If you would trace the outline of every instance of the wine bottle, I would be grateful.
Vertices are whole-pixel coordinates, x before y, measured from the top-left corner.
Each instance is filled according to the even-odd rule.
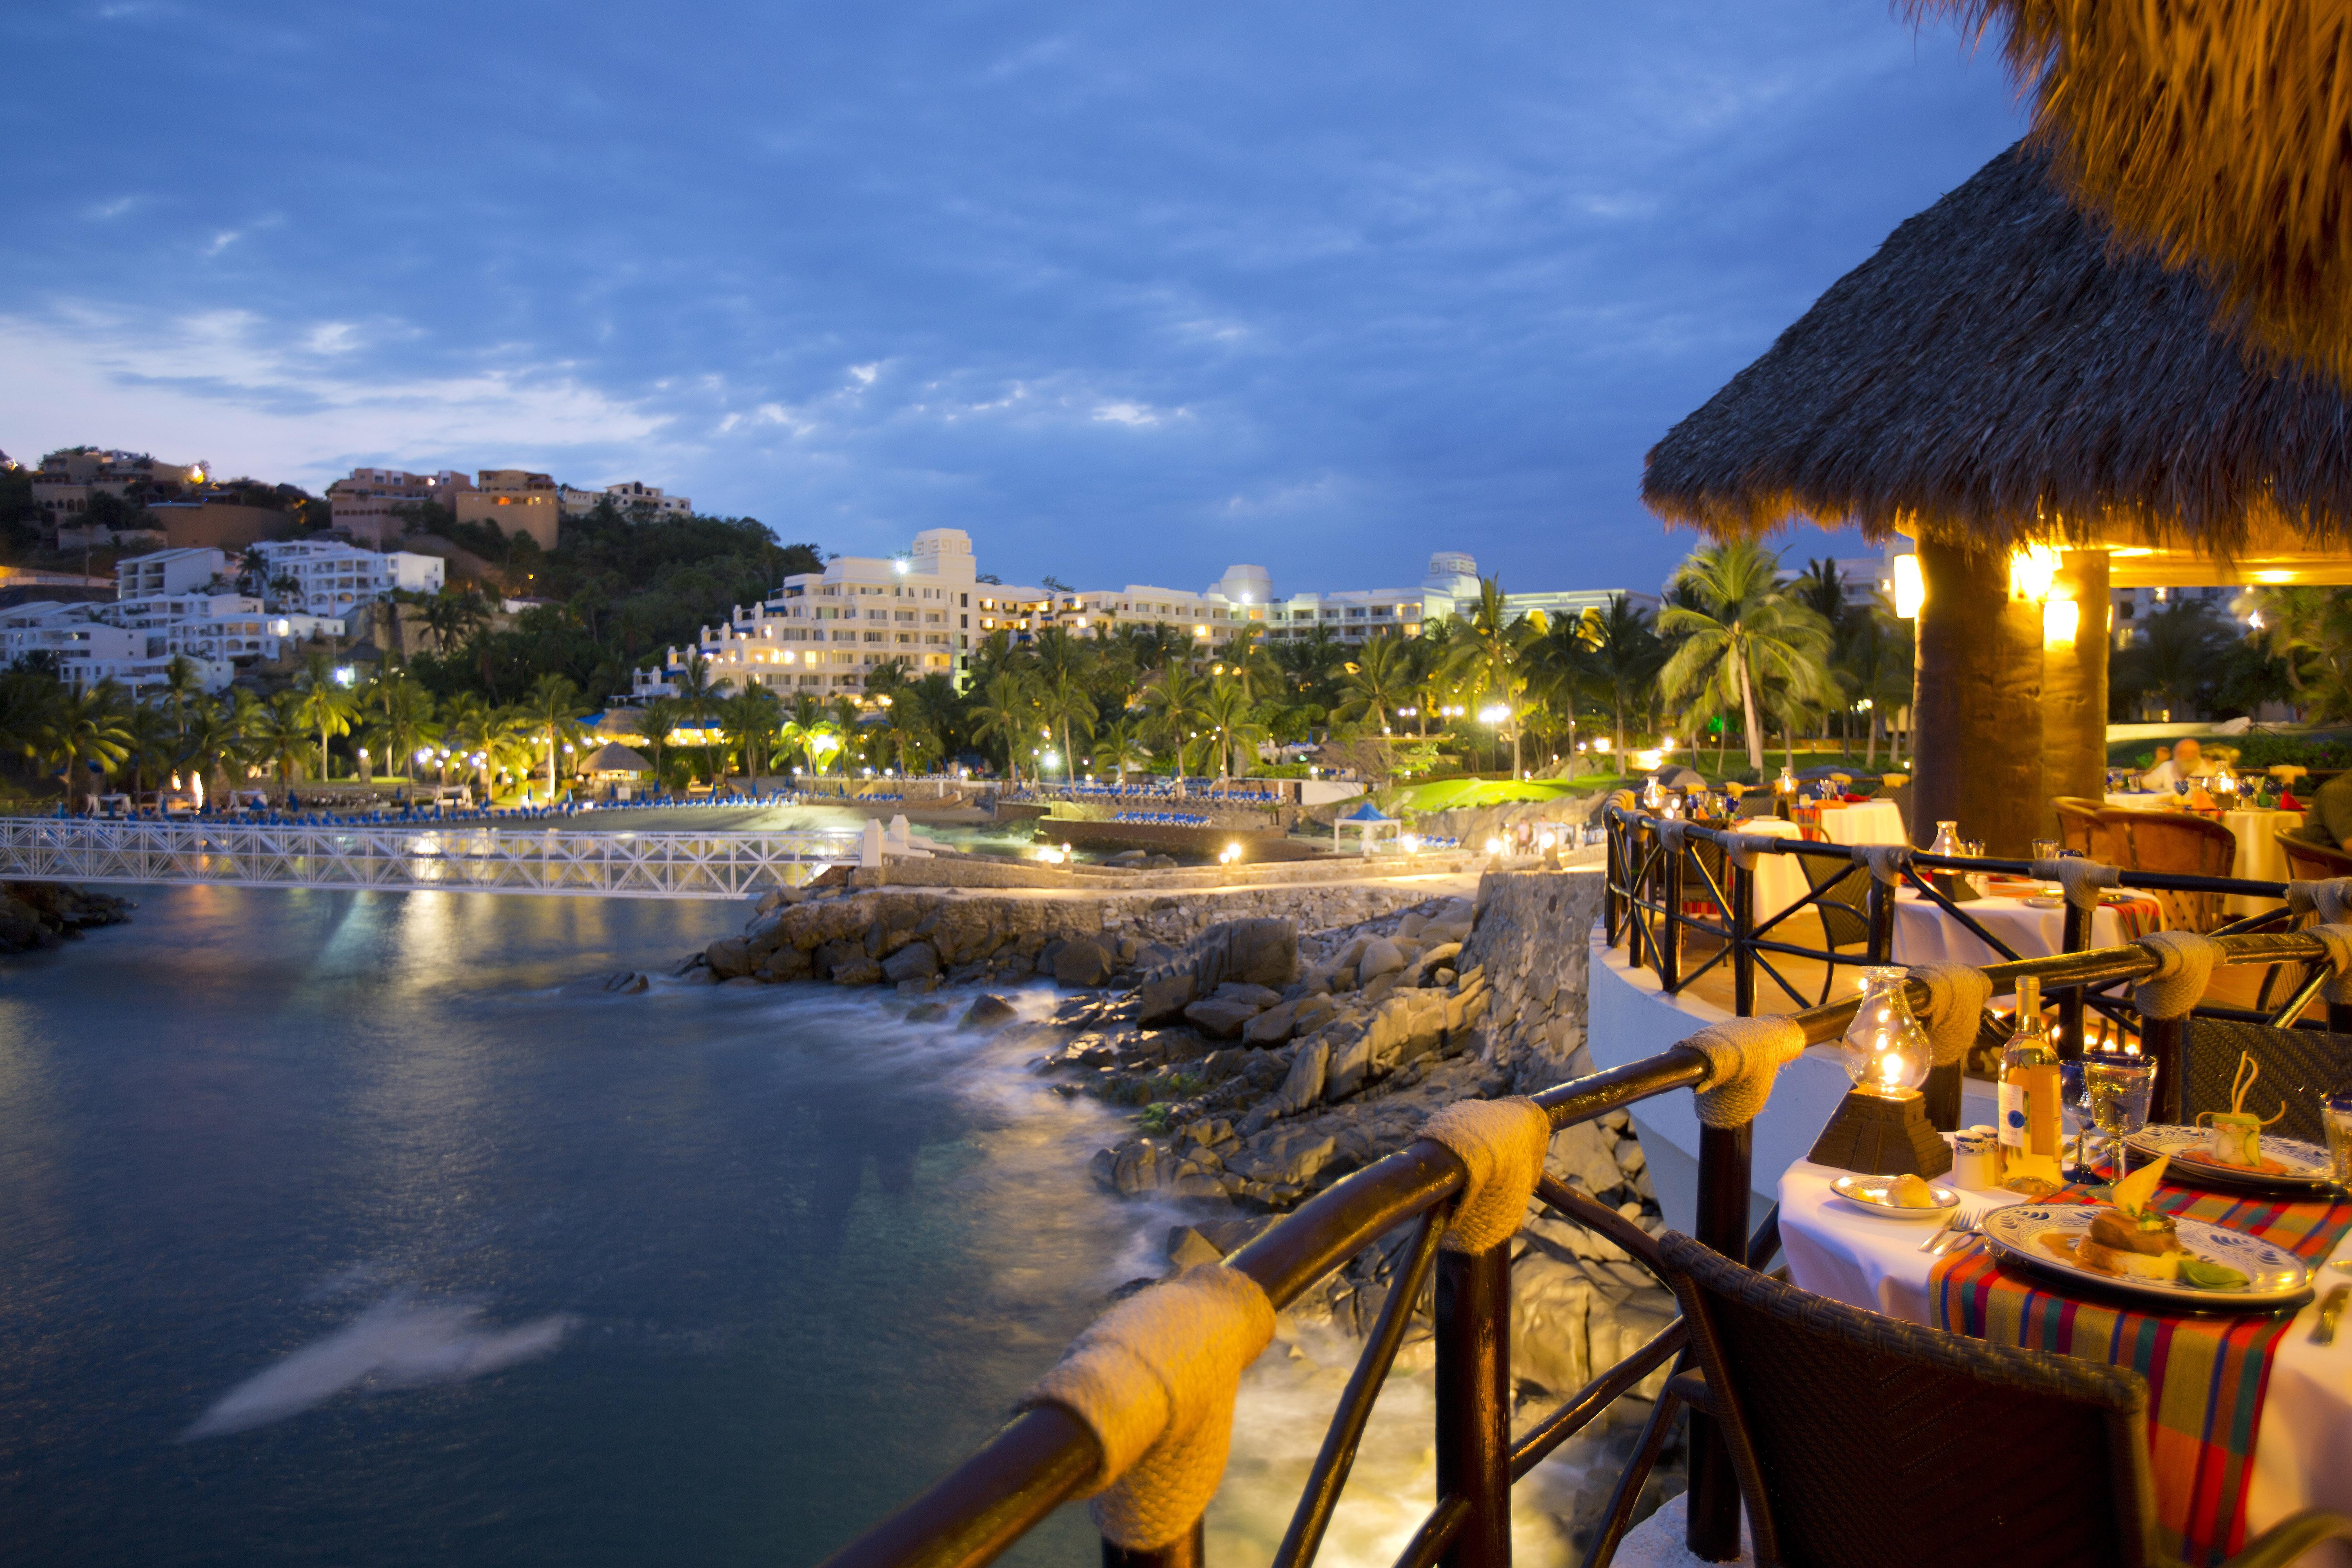
[[[2060,1060],[2043,1023],[2038,979],[2025,975],[2017,981],[2017,1026],[2004,1051],[1999,1083],[1999,1136],[2002,1148],[2003,1181],[2033,1176],[2055,1184],[2063,1184]]]

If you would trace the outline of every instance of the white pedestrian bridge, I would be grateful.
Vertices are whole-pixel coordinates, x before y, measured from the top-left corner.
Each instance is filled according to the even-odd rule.
[[[551,820],[544,824],[284,825],[0,816],[0,880],[450,891],[642,899],[724,899],[801,882],[826,865],[857,859],[860,844],[855,832],[806,830],[731,832],[590,830]]]

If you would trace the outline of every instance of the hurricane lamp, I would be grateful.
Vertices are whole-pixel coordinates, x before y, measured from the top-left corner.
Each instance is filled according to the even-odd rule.
[[[1865,993],[1840,1045],[1843,1062],[1854,1087],[1846,1094],[1809,1155],[1814,1163],[1864,1173],[1938,1175],[1951,1169],[1950,1150],[1930,1124],[1922,1089],[1933,1066],[1931,1047],[1906,999],[1907,971],[1899,966],[1872,966],[1861,972]]]

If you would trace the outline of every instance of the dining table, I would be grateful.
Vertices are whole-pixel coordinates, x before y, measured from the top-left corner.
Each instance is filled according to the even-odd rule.
[[[1986,1242],[1960,1243],[1941,1258],[1919,1250],[1930,1226],[1883,1215],[1838,1196],[1830,1185],[1843,1172],[1799,1160],[1779,1180],[1779,1228],[1791,1281],[1801,1289],[1916,1324],[2130,1366],[2150,1381],[2150,1439],[2160,1524],[2170,1548],[2193,1563],[2217,1563],[2252,1536],[2302,1508],[2352,1509],[2352,1331],[2326,1345],[2312,1342],[2319,1305],[2332,1283],[2352,1280],[2322,1262],[2352,1263],[2352,1202],[2224,1195],[2167,1181],[2158,1193],[2157,1206],[2287,1246],[2312,1270],[2316,1293],[2311,1303],[2275,1311],[2183,1313],[2085,1286],[1996,1256]],[[2092,1193],[2075,1188],[2051,1201],[1962,1189],[1963,1208],[1973,1216],[2021,1202],[2092,1201]],[[2341,1544],[2314,1552],[2300,1562],[2352,1564]]]
[[[2007,961],[2004,955],[1980,939],[1948,910],[1907,886],[1898,892],[1895,900],[1891,951],[1893,963],[1908,965],[1935,962],[1957,962],[1979,966]],[[2063,900],[2040,890],[2020,894],[1990,892],[1958,906],[2020,958],[2045,957],[2063,951],[2064,911]],[[2090,947],[2117,947],[2162,928],[2162,906],[2153,896],[2140,895],[2104,899],[2093,917]]]
[[[1902,845],[1908,842],[1900,811],[1893,800],[1874,799],[1846,803],[1823,803],[1819,811],[1819,830],[1825,841],[1843,846]]]

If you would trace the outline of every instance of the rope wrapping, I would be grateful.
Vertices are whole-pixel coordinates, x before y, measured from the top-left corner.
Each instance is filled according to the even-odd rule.
[[[1683,819],[1665,818],[1657,820],[1655,826],[1662,846],[1669,855],[1679,857],[1685,849],[1688,823]]]
[[[1090,1325],[1020,1402],[1023,1409],[1050,1404],[1066,1409],[1092,1431],[1103,1454],[1101,1466],[1078,1495],[1093,1496],[1090,1510],[1103,1538],[1131,1552],[1159,1549],[1185,1536],[1216,1491],[1227,1461],[1238,1383],[1242,1372],[1273,1339],[1276,1311],[1261,1288],[1248,1276],[1217,1264],[1202,1264],[1135,1294]]]
[[[1483,1253],[1516,1237],[1544,1168],[1552,1131],[1549,1114],[1530,1099],[1521,1097],[1491,1101],[1462,1100],[1440,1110],[1423,1126],[1422,1136],[1440,1143],[1463,1162],[1468,1173],[1464,1194],[1457,1202],[1441,1246],[1454,1252]]]
[[[2100,904],[2100,889],[2120,886],[2121,868],[2077,857],[2032,860],[2030,873],[2037,879],[2060,883],[2069,904],[2076,908],[2095,911]]]
[[[1962,1061],[1979,1033],[1981,1013],[1992,992],[1992,983],[1979,968],[1962,963],[1937,963],[1910,967],[1908,976],[1927,985],[1931,996],[1920,1021],[1927,1036],[1935,1066],[1944,1067]]]
[[[2352,923],[2332,922],[2309,928],[2306,933],[2317,939],[2326,947],[2333,975],[2323,986],[2322,994],[2326,1003],[2342,1005],[2352,1004]]]
[[[1703,1125],[1733,1129],[1751,1121],[1767,1104],[1779,1067],[1801,1055],[1806,1046],[1802,1027],[1787,1015],[1729,1019],[1702,1030],[1680,1042],[1707,1057],[1710,1070],[1696,1090],[1696,1110]]]
[[[1743,872],[1755,870],[1759,855],[1774,852],[1771,847],[1784,841],[1769,835],[1727,833],[1724,839],[1725,852],[1731,864]]]
[[[2133,1003],[2145,1019],[2168,1020],[2185,1016],[2203,994],[2215,964],[2225,951],[2209,937],[2189,931],[2163,931],[2139,938],[2135,943],[2157,961],[2156,973],[2134,985]]]
[[[2352,877],[2320,880],[2293,880],[2287,883],[2287,901],[2291,914],[2298,915],[2316,913],[2325,924],[2341,924],[2352,921]]]
[[[1881,884],[1892,887],[1899,886],[1911,852],[1908,847],[1898,845],[1853,846],[1853,853],[1856,862],[1868,868],[1874,879]]]

